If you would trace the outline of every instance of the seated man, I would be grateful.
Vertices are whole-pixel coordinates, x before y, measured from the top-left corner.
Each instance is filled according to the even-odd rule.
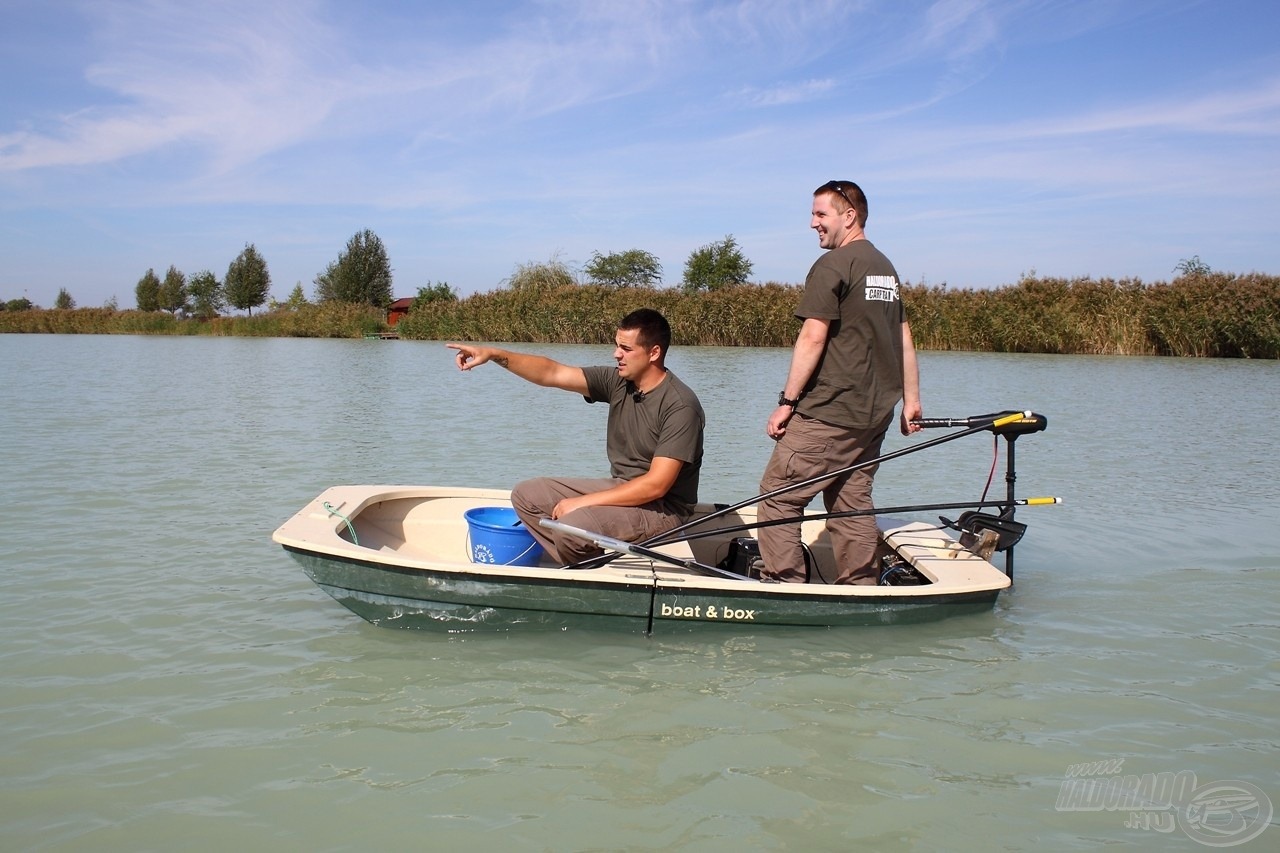
[[[695,393],[664,366],[671,339],[670,325],[658,311],[640,308],[620,320],[615,338],[614,366],[572,367],[541,356],[467,344],[451,343],[459,368],[467,371],[491,360],[527,381],[580,394],[590,403],[602,401],[609,405],[606,441],[611,477],[598,479],[545,477],[520,482],[512,492],[512,502],[521,520],[548,553],[563,565],[575,563],[602,554],[601,548],[586,540],[542,528],[537,521],[548,517],[572,526],[628,542],[642,541],[676,527],[688,517],[695,506],[703,453],[704,412]]]

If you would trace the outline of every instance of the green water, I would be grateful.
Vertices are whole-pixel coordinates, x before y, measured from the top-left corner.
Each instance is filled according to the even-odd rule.
[[[449,635],[372,628],[327,598],[269,538],[273,528],[331,483],[354,482],[503,486],[541,473],[601,474],[604,410],[570,395],[526,385],[496,367],[459,375],[439,343],[47,336],[0,336],[0,481],[5,485],[0,618],[0,850],[308,849],[641,850],[939,850],[1202,849],[1210,826],[1171,809],[1070,800],[1072,779],[1193,773],[1199,790],[1233,779],[1280,801],[1276,731],[1280,649],[1279,426],[1264,407],[1280,385],[1277,363],[922,353],[925,415],[943,417],[1027,407],[1049,416],[1049,431],[1018,440],[1019,493],[1062,496],[1066,503],[1019,513],[1030,529],[1017,550],[1015,585],[990,612],[923,625],[841,630],[717,630],[671,638],[581,630]],[[700,393],[709,418],[703,499],[736,500],[753,495],[770,448],[762,428],[787,366],[787,350],[675,350],[670,366]],[[875,487],[880,504],[976,497],[991,467],[990,437],[959,441],[883,465]],[[572,363],[607,363],[608,348],[537,347]],[[1280,830],[1270,826],[1240,849],[1275,849]]]

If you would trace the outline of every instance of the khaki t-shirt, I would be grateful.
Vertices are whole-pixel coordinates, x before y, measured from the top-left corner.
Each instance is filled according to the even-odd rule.
[[[619,377],[615,366],[583,367],[589,391],[588,402],[607,401],[610,405],[607,429],[607,453],[611,467],[611,476],[628,481],[648,472],[655,455],[684,461],[675,483],[665,498],[678,514],[689,514],[697,502],[700,472],[703,456],[704,413],[696,394],[670,371],[659,385],[638,401],[635,396],[635,389]]]
[[[797,407],[798,413],[835,425],[864,430],[888,424],[903,393],[902,325],[906,315],[900,299],[898,275],[891,262],[867,240],[860,240],[827,252],[815,262],[806,279],[805,290],[795,315],[802,320],[812,318],[832,321],[826,350]]]

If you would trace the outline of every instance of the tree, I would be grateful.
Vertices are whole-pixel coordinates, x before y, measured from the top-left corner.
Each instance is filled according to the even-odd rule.
[[[160,279],[150,267],[136,285],[135,292],[137,307],[139,311],[149,312],[159,310],[159,298],[161,286]]]
[[[227,302],[236,309],[247,309],[251,316],[253,307],[261,306],[266,302],[270,286],[270,276],[265,261],[252,243],[248,243],[245,248],[230,265],[224,280],[223,288]]]
[[[11,300],[4,303],[4,309],[8,311],[23,311],[30,310],[35,307],[32,302],[26,297],[23,297]]]
[[[657,258],[651,253],[638,249],[632,249],[621,253],[612,253],[603,256],[598,252],[594,253],[590,262],[584,267],[583,271],[591,281],[607,286],[618,288],[649,286],[657,286],[661,284],[662,274],[661,266]]]
[[[217,316],[226,308],[226,298],[222,285],[211,271],[205,270],[192,275],[187,285],[187,290],[191,300],[190,310],[193,315],[202,319],[209,319]]]
[[[1201,260],[1197,254],[1188,259],[1184,259],[1175,265],[1175,271],[1184,276],[1205,276],[1212,272],[1208,264]]]
[[[301,306],[309,304],[302,286],[301,282],[297,282],[294,289],[290,292],[289,296],[283,305],[290,310],[298,310]]]
[[[746,283],[754,266],[743,254],[732,235],[728,235],[722,241],[704,246],[692,252],[686,262],[683,281],[685,293],[718,290],[727,286]]]
[[[76,305],[75,301],[66,289],[61,288],[55,299],[54,307],[58,309],[74,309]]]
[[[186,276],[172,264],[168,269],[160,287],[158,298],[159,307],[176,315],[179,311],[187,308],[188,296]]]
[[[336,261],[329,264],[325,271],[315,278],[316,296],[319,301],[339,301],[363,304],[384,308],[392,302],[392,272],[384,245],[379,237],[368,228],[352,237]]]
[[[458,296],[451,286],[444,281],[433,285],[429,281],[427,286],[419,287],[417,294],[414,298],[409,312],[414,311],[426,304],[436,302],[448,302],[457,301]]]

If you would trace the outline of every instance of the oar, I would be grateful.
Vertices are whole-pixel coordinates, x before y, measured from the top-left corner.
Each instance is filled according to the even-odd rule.
[[[539,520],[540,526],[591,542],[602,548],[615,551],[616,555],[627,554],[663,562],[703,574],[724,577],[739,581],[745,579],[741,575],[699,562],[691,558],[685,559],[657,551],[640,544],[630,543],[598,533],[589,531],[549,519],[544,518]]]
[[[1033,416],[1029,410],[994,418],[989,421],[984,417],[981,422],[959,432],[946,435],[853,464],[838,470],[822,474],[778,488],[732,505],[720,508],[709,514],[683,524],[639,544],[645,545],[657,544],[671,536],[743,508],[794,490],[848,474],[858,470],[983,431],[995,428]],[[598,567],[616,559],[616,555],[605,555],[562,567],[568,569],[581,569]]]
[[[907,505],[811,514],[767,521],[757,521],[684,534],[674,537],[663,535],[647,541],[646,545],[667,545],[682,541],[690,541],[731,533],[776,526],[814,521],[876,515],[939,511],[957,509],[974,509],[992,507],[1049,505],[1063,503],[1058,497],[1033,497],[1014,501],[994,500]]]

